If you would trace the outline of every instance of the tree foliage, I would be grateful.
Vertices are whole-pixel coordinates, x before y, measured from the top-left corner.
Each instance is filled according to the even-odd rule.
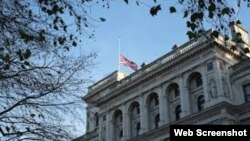
[[[91,26],[91,21],[100,22],[106,21],[104,18],[100,18],[94,19],[88,15],[88,11],[93,1],[89,0],[28,0],[23,1],[17,0],[1,0],[0,3],[0,99],[0,140],[9,140],[13,141],[30,140],[56,140],[60,141],[72,139],[72,135],[70,131],[71,127],[64,123],[66,118],[80,118],[78,111],[83,109],[83,104],[81,100],[85,84],[89,82],[87,74],[93,63],[92,62],[96,55],[94,54],[85,54],[78,56],[74,55],[70,55],[73,48],[81,44],[81,39],[78,37],[93,38],[92,32],[89,27]],[[106,8],[107,4],[105,0],[97,4]]]
[[[150,14],[153,16],[157,15],[157,13],[161,11],[163,6],[162,5],[169,7],[169,12],[173,14],[178,12],[179,13],[183,14],[183,17],[186,21],[186,25],[189,30],[186,34],[187,34],[190,39],[195,38],[201,34],[204,33],[205,29],[204,24],[208,23],[214,27],[215,29],[214,33],[211,35],[216,36],[217,36],[219,32],[225,33],[225,35],[228,35],[229,28],[232,23],[235,22],[240,23],[240,20],[237,19],[237,15],[238,11],[241,7],[245,6],[249,8],[250,6],[250,1],[248,0],[235,0],[231,1],[221,0],[174,0],[170,3],[174,3],[174,5],[169,5],[170,1],[166,2],[159,1],[159,2],[156,0],[152,0],[154,4],[150,9]],[[147,1],[140,0],[136,0],[136,4],[138,5],[142,4],[143,5],[149,5],[145,2]],[[128,5],[129,1],[128,0],[124,0]]]
[[[72,135],[69,131],[69,126],[65,125],[64,120],[68,117],[77,117],[78,111],[84,107],[80,98],[83,86],[90,81],[86,78],[86,74],[92,65],[92,59],[95,58],[95,54],[86,54],[78,57],[69,55],[72,48],[76,47],[82,44],[82,39],[79,37],[89,38],[93,38],[93,33],[91,30],[92,21],[99,22],[103,22],[107,20],[102,17],[94,18],[88,13],[93,5],[109,8],[109,0],[8,0],[1,0],[0,3],[0,104],[0,136],[1,140],[50,140],[61,141],[71,139]],[[171,13],[181,12],[186,20],[186,25],[189,30],[187,34],[190,39],[194,38],[204,32],[204,22],[211,23],[217,29],[213,34],[215,37],[221,31],[227,32],[229,24],[236,20],[236,11],[235,7],[230,6],[229,1],[221,0],[175,0],[176,5],[168,5],[168,11]],[[151,6],[149,11],[152,16],[156,16],[165,6],[156,0],[151,1],[155,4]],[[149,1],[135,0],[137,1],[123,0],[127,4],[134,2],[138,5],[144,4]],[[249,0],[237,0],[237,7],[244,5],[249,5]]]

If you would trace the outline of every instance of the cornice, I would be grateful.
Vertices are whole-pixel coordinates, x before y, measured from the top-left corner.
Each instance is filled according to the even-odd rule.
[[[164,63],[156,68],[154,70],[147,73],[143,76],[141,76],[126,85],[122,85],[124,86],[122,87],[113,88],[109,93],[102,97],[101,98],[94,94],[89,96],[88,95],[88,99],[84,99],[89,103],[94,104],[94,105],[99,106],[105,103],[111,99],[115,98],[120,96],[126,92],[146,82],[151,80],[164,73],[168,72],[174,68],[175,68],[181,64],[185,63],[188,59],[189,60],[195,56],[196,56],[210,48],[216,48],[225,51],[225,52],[230,54],[236,58],[238,59],[242,58],[238,54],[229,49],[230,43],[225,44],[225,41],[223,41],[217,38],[214,38],[200,44],[199,46],[192,48],[186,52],[176,58]],[[115,82],[114,85],[117,86],[119,85],[119,82]]]
[[[165,63],[160,66],[155,70],[148,73],[143,76],[140,77],[135,80],[127,85],[119,89],[114,89],[108,94],[100,100],[97,100],[98,102],[97,106],[99,106],[106,102],[107,101],[121,95],[126,92],[140,85],[153,79],[162,74],[172,70],[172,69],[176,67],[180,64],[184,63],[188,60],[192,58],[196,55],[198,55],[203,52],[207,50],[210,46],[211,47],[213,42],[206,42],[197,47],[196,47],[192,49],[187,52],[183,53],[182,55],[175,59]]]

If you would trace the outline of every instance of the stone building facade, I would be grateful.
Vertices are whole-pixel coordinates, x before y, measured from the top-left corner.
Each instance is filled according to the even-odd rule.
[[[225,41],[222,35],[216,38],[210,36],[212,30],[207,31],[205,34],[182,45],[174,48],[172,51],[161,57],[137,71],[127,76],[124,73],[116,71],[89,87],[88,94],[82,98],[88,103],[87,114],[87,128],[86,134],[74,140],[77,141],[165,141],[169,140],[169,125],[174,124],[250,124],[250,48],[248,38],[248,32],[239,25],[232,26],[232,39]]]

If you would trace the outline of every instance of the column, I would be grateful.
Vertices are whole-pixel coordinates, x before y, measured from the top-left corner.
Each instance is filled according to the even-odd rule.
[[[147,123],[148,119],[148,116],[147,105],[144,100],[142,96],[141,95],[139,100],[140,110],[140,115],[141,129],[141,134],[147,132],[148,130],[148,121]]]
[[[165,106],[165,121],[167,125],[168,123],[170,123],[170,111],[169,111],[169,103],[167,98],[167,93],[164,93],[163,99],[164,98],[165,101],[165,105],[164,105]],[[163,89],[166,90],[166,88]],[[164,92],[165,92],[165,91]]]
[[[230,80],[230,74],[229,76],[230,72],[230,71],[228,67],[227,66],[225,67],[226,71],[226,80],[228,84],[229,93],[230,97],[230,100],[233,101],[234,99],[234,97],[232,89],[232,84]]]
[[[206,64],[203,64],[202,67],[202,82],[203,86],[202,84],[203,88],[205,101],[205,108],[209,106],[209,100],[210,102],[209,94],[208,89],[209,91],[208,86],[207,80],[206,69]]]
[[[113,135],[112,137],[113,131],[113,127],[112,116],[111,116],[109,111],[107,111],[106,118],[106,140],[109,141],[113,141]]]
[[[182,118],[190,114],[191,114],[190,98],[189,93],[187,86],[186,86],[182,75],[179,80],[180,97],[181,105],[182,112],[181,113],[181,118]]]
[[[100,141],[101,141],[102,137],[102,133],[103,127],[102,129],[103,122],[102,118],[103,120],[103,113],[101,116],[100,114],[98,118],[99,120],[98,131],[97,129],[98,133],[98,137]]]
[[[123,136],[122,140],[124,141],[128,139],[128,134],[129,130],[128,125],[128,111],[125,104],[124,106],[123,104],[122,109],[122,113],[123,119],[122,123],[123,129]]]
[[[217,88],[217,93],[218,97],[224,97],[223,84],[222,83],[221,72],[219,71],[221,71],[219,67],[219,63],[217,59],[216,63],[215,72],[215,77]]]
[[[166,105],[165,101],[164,92],[162,87],[161,85],[157,88],[157,92],[159,97],[159,106],[160,120],[160,124],[159,122],[160,126],[161,126],[165,124],[166,124],[166,108],[165,104]]]

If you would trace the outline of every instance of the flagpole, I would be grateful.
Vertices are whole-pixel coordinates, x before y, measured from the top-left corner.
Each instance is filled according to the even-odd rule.
[[[121,52],[120,45],[121,47],[120,42],[120,37],[118,37],[118,43],[119,41],[118,50],[118,71],[120,71],[120,50]]]

